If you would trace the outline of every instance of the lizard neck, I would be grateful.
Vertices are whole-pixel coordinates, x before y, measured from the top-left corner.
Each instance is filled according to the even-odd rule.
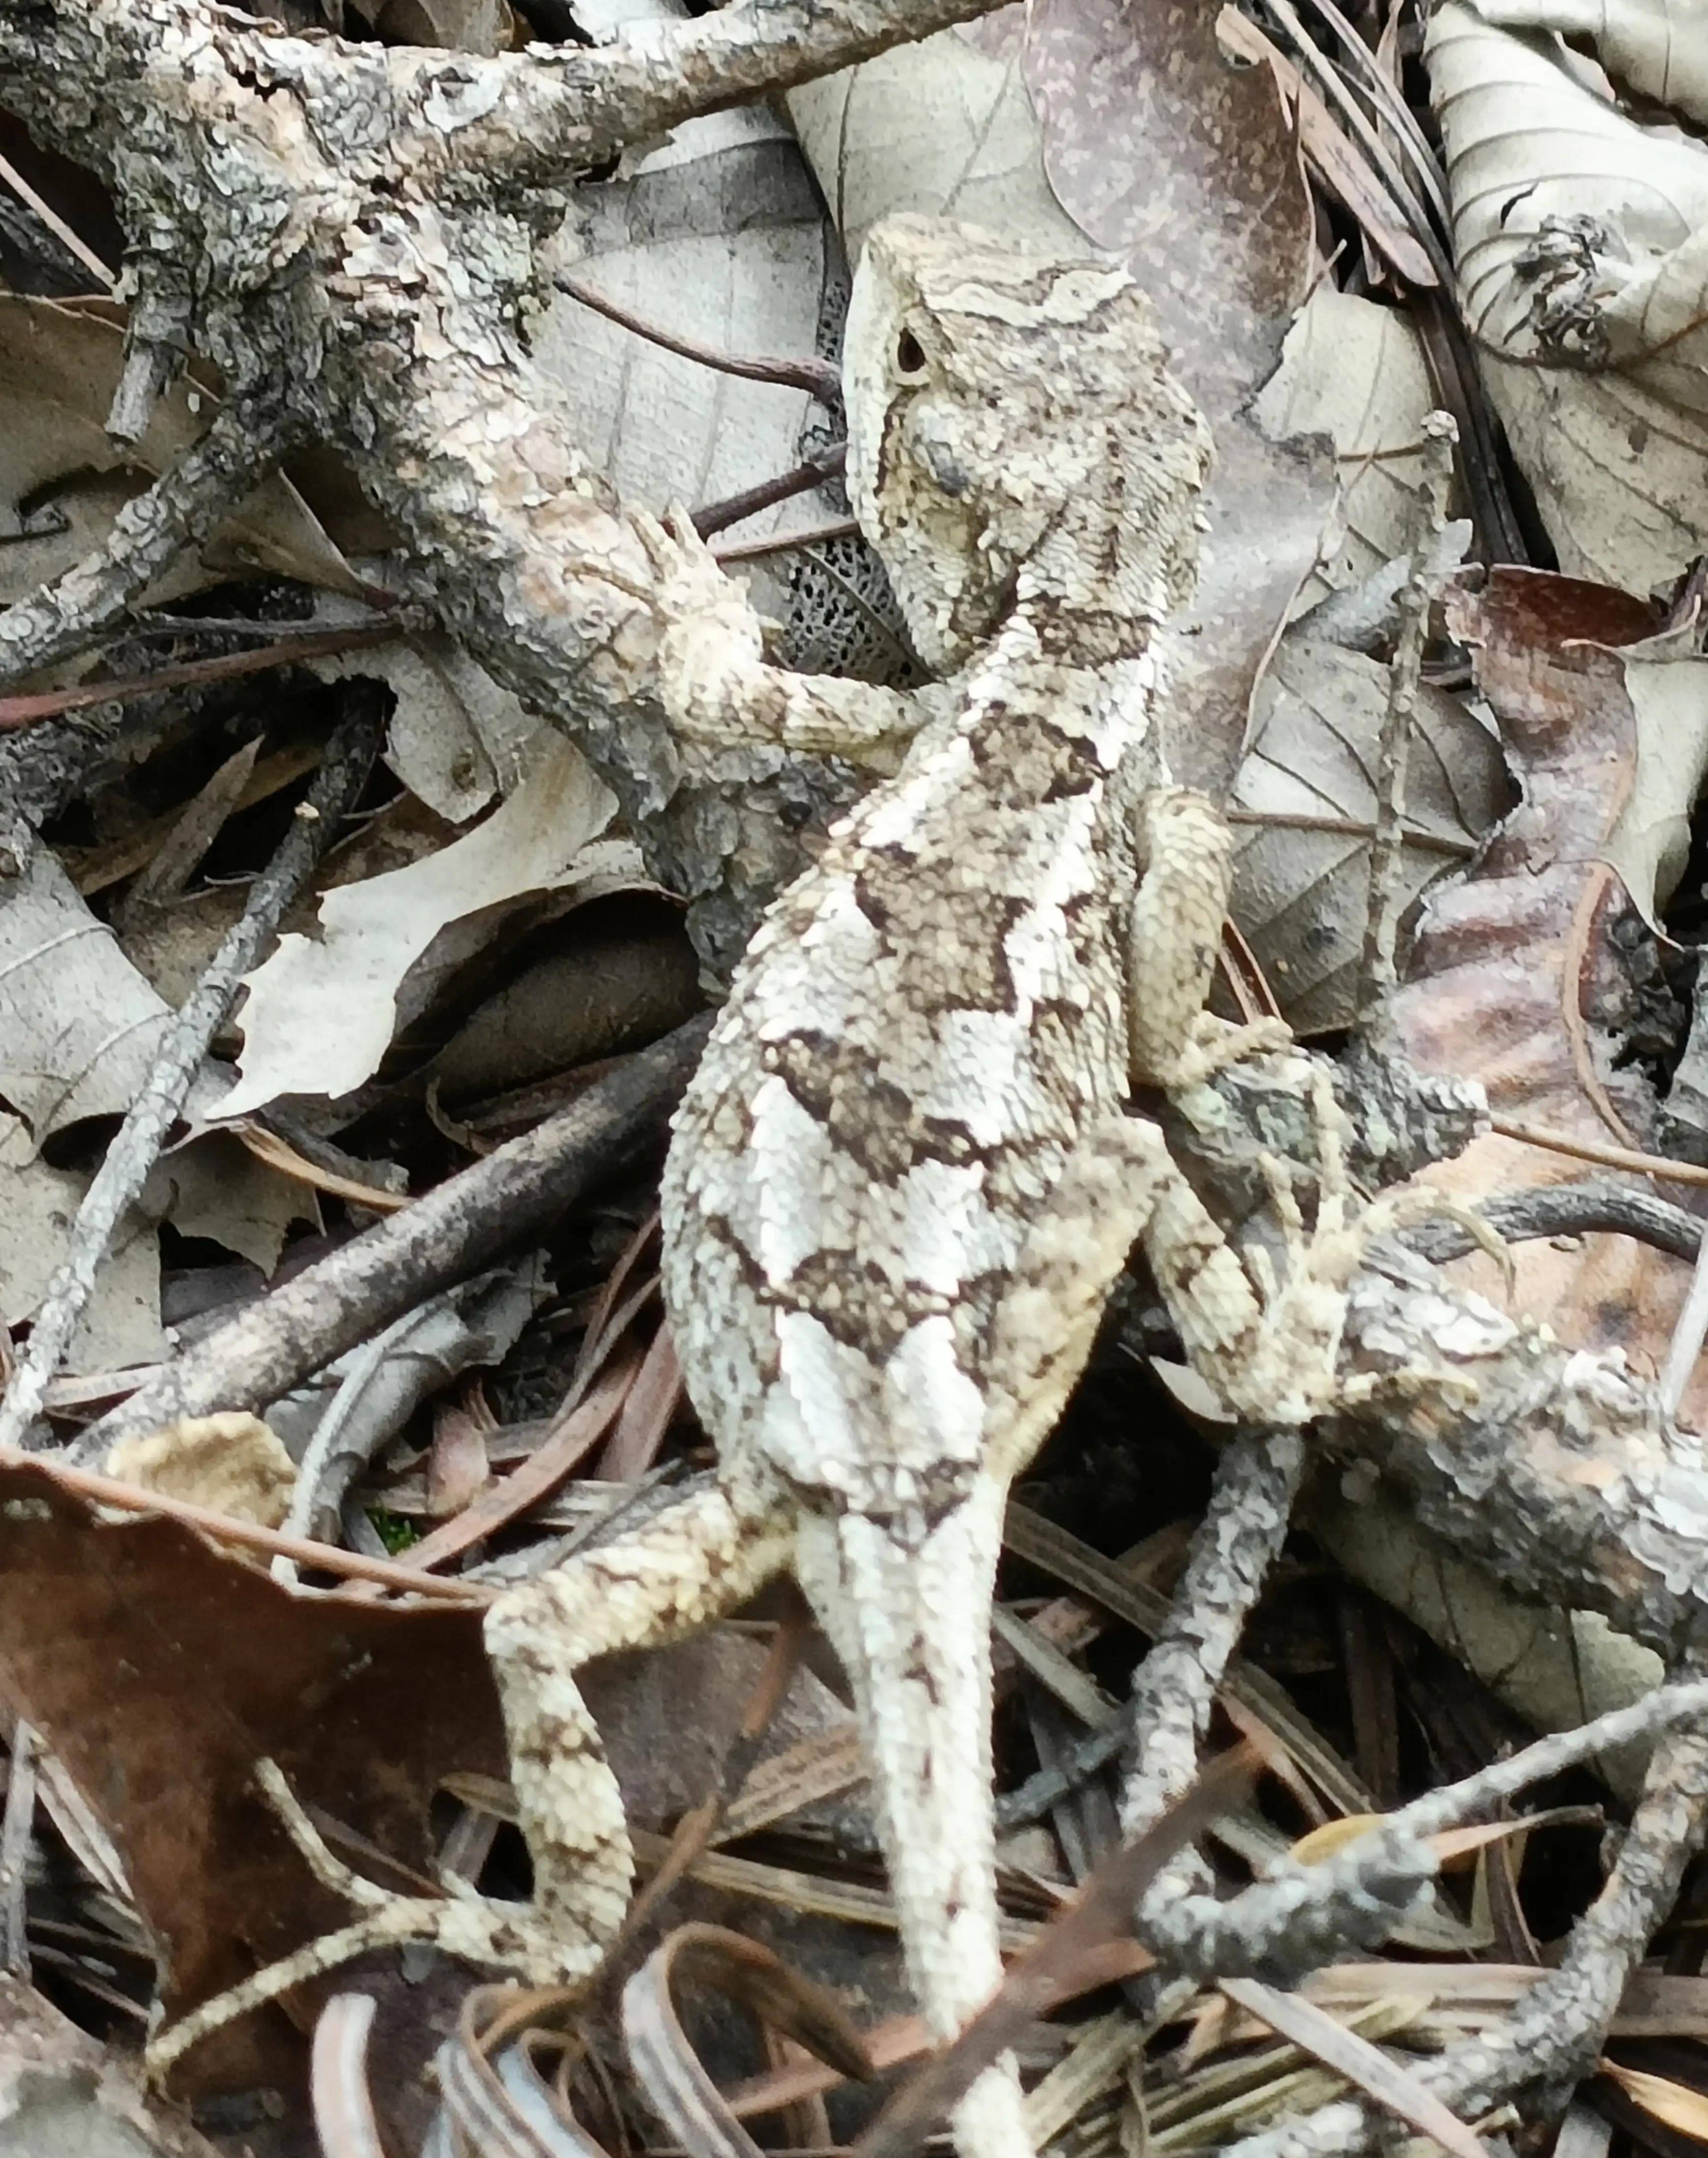
[[[1040,794],[1059,793],[1070,768],[1106,777],[1141,748],[1148,751],[1148,779],[1162,777],[1162,760],[1153,739],[1153,715],[1167,674],[1168,636],[1149,616],[1107,607],[1069,606],[1054,591],[1025,593],[968,679],[962,725],[982,763],[1018,746],[1014,737],[1024,730],[1029,751],[1024,766],[1036,771]],[[1050,772],[1052,749],[1064,769]]]

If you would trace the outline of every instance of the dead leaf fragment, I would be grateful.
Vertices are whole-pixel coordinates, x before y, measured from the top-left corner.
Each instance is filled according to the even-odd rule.
[[[1469,0],[1483,20],[1515,31],[1545,31],[1592,40],[1606,67],[1633,88],[1698,121],[1708,121],[1708,18],[1700,0]]]
[[[1546,573],[1504,568],[1494,570],[1483,595],[1451,597],[1449,622],[1473,652],[1479,684],[1495,715],[1523,794],[1467,876],[1437,886],[1424,899],[1409,980],[1389,1003],[1399,1048],[1420,1068],[1480,1079],[1497,1119],[1652,1152],[1658,1108],[1649,1077],[1622,1052],[1642,1016],[1644,910],[1652,909],[1678,824],[1700,782],[1708,739],[1700,719],[1685,740],[1668,740],[1683,711],[1704,704],[1708,660],[1654,636],[1654,612],[1623,593]],[[1561,1340],[1590,1352],[1619,1347],[1640,1367],[1659,1370],[1690,1275],[1683,1262],[1623,1237],[1592,1234],[1566,1252],[1538,1239],[1515,1247],[1516,1307],[1545,1320]],[[1582,1165],[1492,1133],[1428,1173],[1430,1180],[1470,1203],[1493,1192],[1573,1179]],[[1487,1259],[1454,1262],[1484,1294],[1504,1293]],[[1651,666],[1685,670],[1664,696],[1649,700],[1643,682]],[[1708,1406],[1699,1386],[1685,1403],[1685,1420],[1694,1426]],[[1625,863],[1637,888],[1628,889],[1614,859]]]
[[[247,1412],[230,1412],[202,1417],[180,1419],[153,1433],[120,1442],[108,1454],[102,1472],[112,1478],[160,1491],[237,1519],[277,1528],[283,1522],[297,1480],[296,1465],[270,1425]]]
[[[123,364],[123,310],[106,302],[64,303],[0,294],[0,404],[8,421],[0,444],[0,511],[14,531],[41,528],[42,535],[0,549],[0,601],[11,601],[55,578],[105,540],[118,509],[169,467],[200,436],[218,400],[209,388],[186,378],[159,400],[142,441],[121,453],[104,427]],[[359,596],[364,587],[290,483],[277,474],[263,484],[202,550],[202,560],[183,560],[145,598],[144,604],[192,591],[234,570],[260,570]],[[20,507],[33,513],[28,524],[19,522]]]
[[[248,982],[250,995],[241,1014],[245,1036],[240,1079],[218,1107],[222,1120],[245,1115],[285,1095],[342,1096],[377,1070],[400,1017],[398,999],[406,976],[449,927],[467,923],[477,949],[494,928],[497,910],[575,880],[583,851],[615,813],[616,800],[566,740],[552,730],[541,730],[529,781],[466,837],[400,870],[328,892],[320,905],[321,937],[288,935]]]
[[[1599,2070],[1645,2113],[1672,2129],[1699,2142],[1708,2142],[1708,2094],[1662,2076],[1625,2067],[1604,2058],[1599,2064]]]

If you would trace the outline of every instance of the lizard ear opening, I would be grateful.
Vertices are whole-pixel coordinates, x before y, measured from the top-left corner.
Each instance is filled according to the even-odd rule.
[[[911,330],[904,327],[897,337],[894,356],[895,370],[899,379],[904,382],[917,380],[923,378],[926,371],[926,356],[920,341]]]

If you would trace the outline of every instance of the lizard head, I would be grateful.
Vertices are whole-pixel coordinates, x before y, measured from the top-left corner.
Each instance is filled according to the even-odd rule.
[[[983,229],[911,214],[882,220],[869,235],[854,282],[844,345],[850,496],[864,532],[885,555],[910,632],[926,663],[944,670],[961,663],[1020,599],[1041,599],[1138,643],[1190,592],[1197,551],[1196,500],[1211,454],[1207,426],[1168,368],[1151,305],[1123,270],[1106,258],[1026,255]]]

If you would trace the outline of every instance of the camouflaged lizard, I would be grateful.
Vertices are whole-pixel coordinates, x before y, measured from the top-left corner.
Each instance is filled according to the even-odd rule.
[[[495,1903],[452,1882],[444,1900],[390,1897],[332,1858],[271,1763],[258,1774],[315,1870],[365,1915],[183,2019],[152,2049],[157,2071],[229,2016],[375,1943],[421,1937],[544,1985],[586,1978],[623,1917],[634,1870],[621,1799],[573,1675],[591,1656],[669,1640],[737,1606],[781,1569],[792,1568],[846,1667],[869,1743],[877,1808],[911,1982],[933,2031],[951,2037],[1000,1980],[991,1820],[989,1618],[1006,1490],[1057,1417],[1133,1239],[1138,1236],[1194,1361],[1241,1415],[1303,1422],[1330,1399],[1347,1279],[1378,1210],[1348,1211],[1334,1150],[1341,1120],[1320,1069],[1291,1056],[1323,1133],[1320,1198],[1308,1236],[1280,1166],[1270,1178],[1286,1271],[1236,1255],[1131,1097],[1181,1099],[1231,1059],[1279,1051],[1284,1032],[1229,1028],[1202,1014],[1226,905],[1231,842],[1210,802],[1169,785],[1152,726],[1169,616],[1192,587],[1209,432],[1168,369],[1149,306],[1123,271],[1103,260],[1031,259],[968,227],[901,217],[871,233],[856,279],[845,354],[851,494],[926,661],[953,679],[931,700],[768,667],[758,619],[680,519],[643,525],[659,576],[663,693],[675,725],[704,741],[754,736],[861,757],[887,777],[828,835],[821,859],[773,906],[752,942],[678,1118],[663,1185],[666,1299],[690,1395],[719,1452],[717,1479],[623,1537],[501,1597],[485,1620],[536,1883],[532,1905]],[[1008,2064],[983,2075],[953,2116],[963,2158],[1029,2158],[1018,2079]]]

